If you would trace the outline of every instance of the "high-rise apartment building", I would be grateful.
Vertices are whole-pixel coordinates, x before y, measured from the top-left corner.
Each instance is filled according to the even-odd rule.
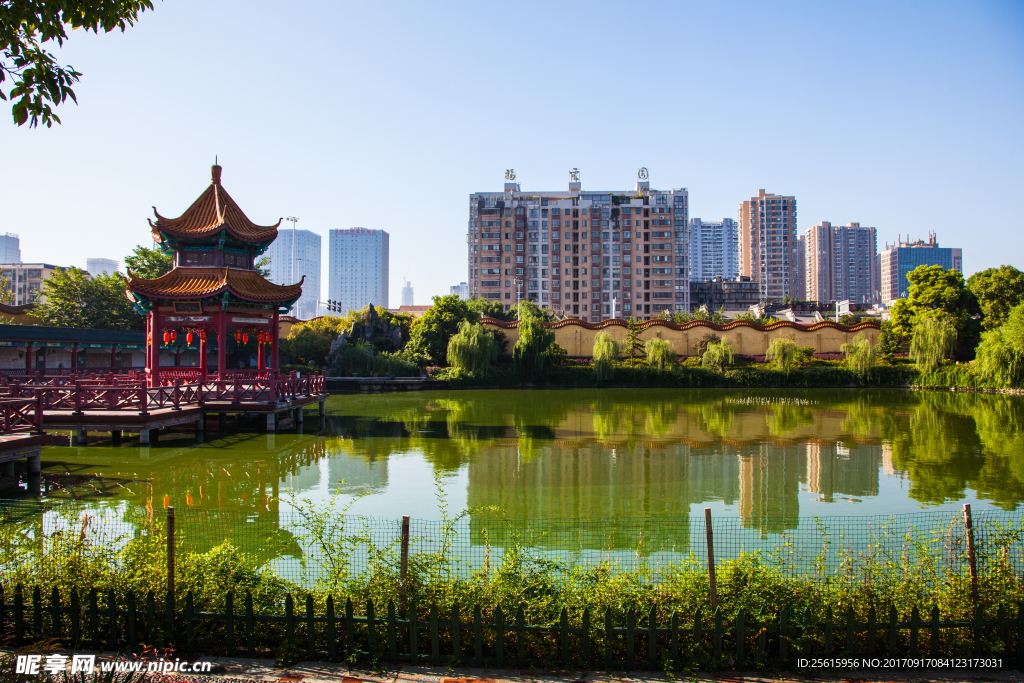
[[[403,281],[404,283],[401,293],[401,306],[410,306],[414,305],[414,291],[412,285],[407,281]]]
[[[95,277],[105,273],[108,275],[112,275],[120,270],[120,264],[117,260],[105,258],[87,258],[86,265],[86,269],[89,274]]]
[[[468,283],[462,282],[457,285],[450,286],[450,294],[458,296],[461,300],[469,300],[469,288]]]
[[[351,310],[360,310],[368,304],[387,307],[389,295],[388,283],[389,273],[389,235],[386,231],[358,227],[347,229],[334,229],[329,232],[329,298],[341,302],[341,310],[343,314]]]
[[[0,236],[0,263],[5,264],[21,263],[20,240],[19,235],[12,233],[7,233]]]
[[[889,303],[897,299],[907,296],[909,286],[908,273],[921,265],[938,265],[945,269],[952,269],[963,273],[962,248],[940,248],[935,233],[930,233],[927,243],[919,239],[912,242],[908,239],[905,243],[900,237],[898,243],[891,245],[887,244],[879,259],[880,265],[881,298],[883,303]]]
[[[65,270],[65,268],[46,263],[12,263],[10,264],[0,264],[0,270],[7,282],[7,291],[10,295],[9,305],[20,305],[45,302],[43,283],[51,277],[53,273]]]
[[[688,231],[690,281],[704,282],[719,278],[730,280],[735,279],[739,274],[738,249],[738,227],[735,221],[725,218],[721,221],[703,221],[699,218],[690,218]]]
[[[688,191],[684,188],[667,191],[652,190],[648,181],[640,181],[633,191],[583,191],[575,177],[567,191],[522,191],[518,183],[506,182],[504,192],[483,192],[470,194],[468,237],[469,296],[498,301],[508,308],[523,298],[559,314],[596,322],[603,319],[632,316],[647,319],[664,312],[689,310]]]
[[[849,223],[844,226],[834,226],[827,220],[807,230],[804,236],[805,261],[806,265],[805,280],[806,298],[821,303],[828,303],[847,300],[860,303],[872,303],[877,301],[880,286],[876,269],[877,241],[875,227],[863,227],[858,223]]]
[[[298,283],[304,276],[302,295],[292,308],[290,314],[302,320],[309,320],[319,315],[321,259],[321,236],[313,231],[283,228],[279,230],[277,238],[267,249],[265,253],[270,259],[268,266],[269,274],[268,279],[275,284],[288,285]]]
[[[755,197],[741,203],[739,210],[739,252],[740,274],[757,281],[761,298],[780,301],[787,296],[794,297],[802,288],[797,285],[794,272],[797,268],[797,207],[795,197],[767,193],[762,188]]]
[[[796,289],[792,295],[793,299],[799,301],[805,301],[809,298],[806,292],[806,274],[807,270],[806,261],[806,244],[805,237],[801,235],[797,239],[797,265],[795,279],[796,283],[795,285]]]

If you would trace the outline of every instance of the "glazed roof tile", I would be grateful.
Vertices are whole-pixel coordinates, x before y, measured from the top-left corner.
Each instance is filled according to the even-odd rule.
[[[153,206],[157,221],[149,220],[154,240],[161,242],[165,241],[162,233],[180,239],[199,239],[212,237],[223,230],[236,239],[246,243],[258,243],[271,241],[276,238],[280,221],[270,226],[259,226],[248,219],[240,208],[220,184],[221,168],[218,164],[212,167],[212,181],[210,185],[179,218],[169,218],[161,216]]]
[[[178,267],[155,279],[142,279],[128,272],[127,289],[134,294],[151,299],[186,299],[207,298],[219,295],[226,291],[243,300],[262,303],[274,303],[296,300],[301,294],[303,281],[292,285],[279,285],[272,283],[253,271],[230,268],[212,268]]]

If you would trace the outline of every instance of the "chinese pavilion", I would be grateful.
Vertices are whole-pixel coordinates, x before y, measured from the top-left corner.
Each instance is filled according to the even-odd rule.
[[[213,165],[211,184],[179,218],[164,218],[154,209],[157,221],[149,220],[154,241],[175,259],[172,270],[156,279],[139,278],[128,270],[127,293],[139,311],[147,317],[146,375],[150,386],[161,385],[160,347],[170,345],[183,337],[189,347],[194,341],[198,343],[200,360],[199,373],[201,381],[207,380],[207,344],[215,334],[217,343],[217,380],[228,379],[228,350],[232,340],[235,349],[248,344],[250,337],[256,342],[258,369],[278,373],[278,346],[279,316],[301,296],[302,284],[276,285],[255,271],[255,263],[277,236],[280,220],[272,226],[259,226],[250,221],[221,185],[221,166]]]

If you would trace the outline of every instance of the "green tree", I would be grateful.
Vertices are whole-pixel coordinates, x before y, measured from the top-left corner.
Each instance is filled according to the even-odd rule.
[[[433,296],[433,305],[424,315],[414,323],[408,348],[412,353],[421,354],[433,364],[438,365],[445,364],[449,341],[459,330],[459,324],[463,321],[474,323],[479,321],[480,315],[469,308],[468,304],[456,295]]]
[[[543,321],[549,321],[554,318],[553,312],[548,309],[542,309],[532,301],[524,300],[516,304],[512,305],[508,313],[508,320],[515,320],[529,316],[536,318]]]
[[[784,372],[788,374],[797,358],[801,348],[792,340],[777,337],[772,339],[766,351],[766,359],[774,365],[777,370]]]
[[[980,320],[982,313],[976,296],[968,287],[961,273],[954,270],[945,270],[937,266],[919,266],[907,275],[910,284],[907,299],[896,302],[890,312],[894,332],[904,339],[909,339],[913,334],[918,323],[925,318],[948,316],[956,332],[957,344],[956,354],[962,359],[970,359],[980,338],[981,325]]]
[[[636,355],[643,352],[644,348],[644,343],[640,338],[641,329],[640,328],[640,321],[630,315],[627,321],[627,326],[626,337],[623,350],[628,353],[632,362]]]
[[[475,376],[484,377],[492,370],[500,355],[500,348],[492,333],[485,328],[482,323],[472,323],[464,320],[459,323],[458,333],[451,337],[447,352],[447,361],[450,366]]]
[[[718,342],[707,344],[706,349],[703,353],[702,358],[702,366],[706,368],[712,368],[721,374],[724,373],[725,368],[733,364],[733,353],[730,344],[726,338]]]
[[[1012,308],[1006,318],[1006,322],[998,328],[983,333],[981,342],[978,347],[974,367],[979,376],[987,382],[1003,387],[1020,387],[1024,382],[1024,303]]]
[[[618,358],[620,351],[619,344],[606,332],[599,332],[595,337],[592,354],[593,364],[593,368],[598,380],[610,379],[614,373],[614,363]]]
[[[863,377],[868,375],[872,369],[876,365],[877,357],[877,347],[872,345],[868,339],[862,335],[858,335],[852,343],[845,343],[841,345],[841,351],[845,354],[848,367],[854,372]]]
[[[878,350],[883,356],[891,357],[900,352],[905,348],[906,341],[895,332],[893,324],[891,320],[883,320],[880,324],[880,328]]]
[[[544,327],[540,319],[528,314],[519,321],[518,329],[519,337],[513,349],[513,364],[517,374],[522,378],[536,381],[542,378],[545,372],[551,369],[552,363],[550,349],[555,340],[555,333]]]
[[[311,327],[296,325],[291,329],[287,338],[279,342],[279,354],[306,364],[324,365],[332,343],[333,338],[318,332]]]
[[[858,324],[861,320],[861,316],[851,313],[846,313],[839,317],[838,324],[846,326],[852,326]]]
[[[43,284],[44,303],[38,304],[33,313],[49,326],[141,331],[145,329],[145,318],[136,310],[134,304],[127,298],[124,278],[120,274],[104,275],[90,278],[89,274],[77,267],[53,273]]]
[[[270,271],[269,266],[271,262],[271,258],[269,254],[265,254],[258,259],[257,259],[254,265],[254,269],[256,273],[265,278],[270,278]]]
[[[910,356],[921,371],[929,371],[934,369],[950,358],[956,350],[957,342],[957,330],[950,316],[933,316],[921,319],[915,326],[910,347]]]
[[[481,318],[488,317],[498,320],[508,321],[512,319],[505,310],[503,306],[499,301],[475,297],[473,297],[466,303],[469,310],[476,312]]]
[[[973,274],[967,281],[967,285],[977,298],[984,317],[982,323],[985,330],[993,330],[999,327],[1007,320],[1010,310],[1024,302],[1024,273],[1011,265],[1003,265],[998,268],[990,268]]]
[[[156,248],[148,248],[140,245],[135,247],[131,254],[125,257],[125,265],[135,276],[146,279],[154,279],[170,271],[173,267],[173,255]]]
[[[677,359],[677,355],[674,351],[671,343],[660,338],[652,338],[646,342],[645,347],[648,365],[659,369],[660,370],[670,369],[674,366]]]
[[[10,281],[2,274],[0,274],[0,303],[9,304],[13,298],[14,291]]]
[[[13,82],[8,93],[0,87],[0,99],[12,101],[12,117],[18,126],[28,123],[32,128],[42,123],[48,127],[61,121],[52,109],[69,98],[78,103],[72,86],[83,75],[72,67],[60,65],[47,47],[62,46],[68,37],[67,30],[83,29],[99,33],[133,25],[144,10],[153,8],[151,0],[1,0],[0,5],[0,86],[10,78]]]

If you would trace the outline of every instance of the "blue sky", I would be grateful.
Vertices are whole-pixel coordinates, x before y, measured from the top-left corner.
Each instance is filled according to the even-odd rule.
[[[630,189],[639,166],[649,167],[653,188],[688,187],[693,217],[736,217],[738,203],[761,188],[798,197],[800,232],[822,220],[876,226],[880,243],[937,232],[941,245],[963,247],[966,273],[1007,262],[1024,269],[1024,3],[1018,2],[655,2],[387,3],[160,0],[125,34],[75,34],[59,56],[85,74],[76,90],[80,104],[61,107],[62,126],[33,130],[0,123],[0,231],[20,233],[24,260],[84,266],[87,256],[122,257],[146,239],[153,204],[165,215],[177,215],[205,188],[215,153],[224,168],[224,185],[256,223],[291,215],[324,236],[324,297],[327,230],[357,226],[386,229],[391,235],[391,305],[398,305],[403,275],[413,282],[419,304],[466,278],[465,235],[469,193],[501,190],[505,168],[514,167],[524,190],[564,189],[571,167],[579,167],[584,190]]]

